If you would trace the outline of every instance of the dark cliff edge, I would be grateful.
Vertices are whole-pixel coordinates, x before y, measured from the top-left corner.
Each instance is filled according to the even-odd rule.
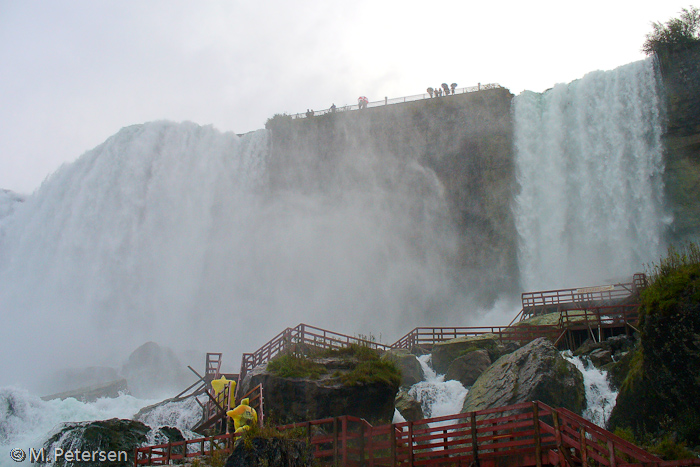
[[[433,171],[444,187],[452,224],[459,233],[459,252],[454,260],[458,269],[469,272],[465,277],[470,289],[479,291],[478,301],[488,304],[504,293],[511,294],[519,291],[517,264],[517,237],[511,205],[516,189],[512,134],[511,101],[513,96],[507,89],[498,88],[438,98],[371,108],[359,111],[339,112],[297,120],[280,116],[271,119],[267,126],[272,132],[272,154],[269,166],[272,186],[278,189],[333,190],[332,185],[339,183],[338,172],[348,171],[348,158],[364,158],[401,161],[405,164],[415,162]]]
[[[659,50],[657,55],[663,80],[667,127],[664,137],[666,167],[665,172],[666,199],[673,217],[669,238],[671,242],[697,241],[700,235],[700,149],[700,43],[691,45],[671,46]]]

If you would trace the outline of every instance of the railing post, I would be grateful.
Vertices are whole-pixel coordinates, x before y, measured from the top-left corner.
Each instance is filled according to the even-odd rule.
[[[413,421],[409,421],[408,428],[408,446],[409,452],[408,450],[409,458],[408,456],[409,463],[409,467],[414,467],[413,444]]]
[[[564,455],[564,448],[562,442],[562,438],[561,434],[560,423],[558,413],[556,410],[552,409],[552,413],[555,435],[556,443],[558,451],[558,462],[561,467],[566,467],[566,461]]]
[[[338,417],[333,418],[333,466],[338,467],[339,466],[338,461]]]
[[[612,467],[616,467],[616,463],[615,452],[614,444],[612,440],[608,440],[608,447],[610,462],[609,466]]]
[[[361,467],[365,466],[365,425],[362,420],[360,423],[360,461],[359,463]]]
[[[580,439],[580,456],[583,467],[588,465],[587,447],[586,432],[584,426],[580,425],[579,429]]]
[[[473,455],[473,464],[477,467],[479,466],[478,450],[477,427],[476,416],[475,412],[470,412],[471,424],[472,449]]]
[[[539,420],[539,407],[537,402],[533,400],[533,414],[534,436],[535,449],[536,463],[536,467],[542,467],[541,452],[541,440]]]
[[[391,453],[392,467],[397,467],[396,450],[397,441],[396,432],[396,428],[395,424],[391,424]]]
[[[348,451],[347,446],[348,442],[347,423],[347,416],[343,416],[342,421],[342,442],[343,444],[342,449],[342,453],[343,465],[348,465],[348,457],[347,459]]]

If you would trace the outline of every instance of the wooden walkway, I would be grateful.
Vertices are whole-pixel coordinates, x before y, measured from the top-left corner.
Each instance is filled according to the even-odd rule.
[[[428,466],[530,467],[554,466],[567,467],[591,466],[604,467],[668,467],[700,465],[700,459],[680,461],[664,461],[657,457],[563,408],[555,409],[536,401],[498,408],[374,427],[363,419],[346,416],[280,426],[278,430],[301,429],[303,438],[313,449],[317,466],[369,467]],[[165,465],[171,462],[210,454],[219,449],[230,453],[235,438],[234,434],[228,434],[175,443],[137,448],[135,454],[135,465]]]
[[[556,465],[567,467],[590,465],[620,467],[639,465],[663,467],[700,464],[696,462],[668,463],[659,459],[565,409],[554,410],[538,401],[473,413],[374,427],[363,420],[348,416],[305,422],[279,428],[285,429],[302,427],[320,465],[365,466],[412,466],[427,465],[501,467]],[[237,388],[251,369],[283,353],[305,356],[320,350],[360,345],[383,351],[394,349],[430,349],[437,343],[461,337],[490,337],[501,342],[517,342],[523,344],[544,336],[560,348],[574,349],[589,337],[598,342],[614,334],[635,332],[638,320],[638,291],[647,285],[644,274],[635,274],[631,283],[606,286],[526,293],[522,297],[523,308],[518,317],[537,316],[553,312],[559,313],[558,323],[545,325],[511,324],[507,326],[477,327],[417,327],[391,345],[350,336],[303,324],[284,330],[256,351],[243,354]],[[136,449],[136,465],[160,465],[208,454],[217,449],[230,449],[234,435],[221,435],[212,437]],[[214,398],[210,395],[200,429],[224,426],[225,412],[216,408]],[[219,376],[221,354],[208,354],[205,376],[199,378],[206,383]],[[253,401],[263,419],[262,387],[257,386]]]

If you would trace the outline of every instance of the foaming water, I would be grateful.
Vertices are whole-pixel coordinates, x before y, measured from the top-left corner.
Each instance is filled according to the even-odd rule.
[[[468,391],[460,382],[452,380],[444,381],[445,375],[437,375],[431,366],[431,353],[418,357],[425,376],[425,380],[414,385],[409,389],[409,395],[421,403],[425,418],[430,418],[456,414],[461,412],[463,403],[467,395]]]
[[[532,289],[595,284],[602,280],[629,276],[661,253],[663,231],[667,222],[662,207],[662,181],[663,167],[661,138],[663,130],[657,68],[652,58],[605,72],[595,71],[570,84],[560,84],[542,94],[525,92],[514,99],[514,134],[517,174],[520,190],[516,200],[516,223],[520,239],[519,258],[524,287]]]
[[[582,415],[586,419],[600,426],[605,427],[608,419],[615,405],[618,392],[612,389],[607,378],[607,372],[596,368],[587,358],[573,357],[569,351],[562,353],[564,358],[574,365],[583,375],[587,406]]]
[[[0,458],[0,466],[16,465],[7,454],[11,449],[23,449],[26,453],[31,449],[39,450],[48,438],[65,422],[83,422],[115,418],[130,419],[143,407],[153,404],[158,401],[137,399],[126,394],[116,398],[103,398],[91,403],[84,403],[72,398],[46,401],[30,394],[27,390],[3,386],[0,390],[0,450],[3,454]],[[187,429],[192,428],[193,416],[188,417],[187,413],[165,415],[169,409],[164,408],[160,411],[161,415],[140,420],[153,428],[166,425],[178,427],[187,434],[191,433]]]

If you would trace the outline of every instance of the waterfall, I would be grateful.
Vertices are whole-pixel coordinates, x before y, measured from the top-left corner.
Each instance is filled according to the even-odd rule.
[[[601,427],[605,427],[608,419],[615,405],[618,393],[611,387],[607,377],[607,372],[599,369],[594,366],[587,357],[573,357],[570,351],[565,351],[562,355],[568,361],[574,365],[583,375],[586,400],[587,406],[583,413],[583,417]]]
[[[597,70],[570,84],[560,84],[543,93],[523,92],[514,101],[515,148],[517,177],[521,189],[515,200],[516,222],[519,237],[519,263],[524,286],[529,290],[590,285],[613,279],[626,278],[641,270],[643,265],[659,256],[666,219],[662,207],[662,141],[663,124],[657,67],[653,59],[648,59],[605,72]]]
[[[51,378],[54,370],[92,365],[118,368],[133,349],[150,340],[190,355],[210,351],[224,351],[226,371],[235,372],[242,352],[251,352],[283,328],[305,322],[349,334],[372,332],[390,339],[408,327],[424,323],[426,314],[435,309],[446,312],[444,304],[456,292],[453,278],[456,235],[450,229],[445,191],[434,172],[413,159],[385,154],[348,154],[342,165],[342,185],[323,191],[300,183],[280,190],[270,179],[270,138],[266,129],[240,136],[191,123],[154,122],[125,128],[100,145],[51,175],[36,192],[23,199],[6,192],[0,192],[0,308],[7,333],[0,343],[0,353],[19,357],[0,361],[0,385],[15,384],[48,394],[54,393]],[[314,166],[303,166],[309,176],[314,175]]]
[[[427,354],[419,357],[418,358],[425,376],[425,380],[417,383],[410,388],[409,395],[421,403],[425,418],[431,418],[460,413],[468,391],[459,381],[452,380],[444,381],[445,375],[437,375],[431,366],[431,354]]]

